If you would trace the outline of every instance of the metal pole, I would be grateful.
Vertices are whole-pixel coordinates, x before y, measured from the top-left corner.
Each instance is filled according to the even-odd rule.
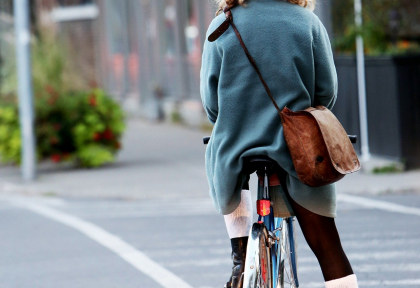
[[[185,36],[185,26],[187,19],[187,6],[188,2],[185,0],[180,0],[175,2],[176,8],[176,39],[178,64],[178,80],[180,84],[180,97],[176,100],[184,100],[189,98],[189,75],[188,64],[186,60],[187,56],[187,48]]]
[[[21,131],[22,167],[21,165],[23,180],[34,180],[36,172],[35,146],[34,127],[33,97],[32,92],[31,66],[30,45],[29,3],[28,0],[14,0],[14,15],[16,40],[18,87],[19,108],[20,126]]]
[[[368,161],[370,158],[369,146],[368,125],[367,113],[366,94],[365,71],[364,46],[362,37],[359,33],[356,39],[357,57],[357,69],[358,83],[359,105],[359,119],[360,123],[361,143],[361,154],[362,152],[361,161]],[[355,0],[355,21],[358,28],[362,28],[362,4],[361,0]]]

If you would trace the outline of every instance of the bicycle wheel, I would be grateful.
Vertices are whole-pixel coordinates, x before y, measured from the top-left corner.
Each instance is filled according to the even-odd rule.
[[[272,275],[271,249],[268,243],[268,233],[264,223],[254,223],[250,233],[250,236],[248,242],[243,283],[243,288],[272,288]]]
[[[299,284],[297,274],[298,266],[296,232],[295,226],[293,218],[286,218],[282,220],[282,229],[280,234],[277,252],[278,266],[278,272],[277,287],[284,288],[298,288]]]

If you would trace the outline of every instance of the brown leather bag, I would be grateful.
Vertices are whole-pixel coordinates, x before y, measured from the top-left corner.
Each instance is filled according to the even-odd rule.
[[[347,174],[355,172],[359,170],[361,166],[352,144],[350,141],[346,132],[338,120],[330,110],[323,106],[310,107],[302,111],[293,112],[286,107],[282,110],[277,105],[253,58],[249,53],[233,21],[233,17],[229,7],[224,8],[226,19],[208,38],[209,41],[214,41],[228,29],[231,24],[248,59],[256,71],[270,98],[281,118],[284,130],[284,136],[290,152],[298,177],[302,183],[312,187],[318,187],[333,183],[341,179]]]
[[[316,187],[333,183],[341,179],[347,174],[355,172],[360,169],[360,164],[357,156],[346,132],[340,123],[331,111],[323,106],[316,106],[300,111],[294,112],[285,107],[280,113],[284,130],[284,136],[288,145],[295,168],[300,181],[309,186]]]

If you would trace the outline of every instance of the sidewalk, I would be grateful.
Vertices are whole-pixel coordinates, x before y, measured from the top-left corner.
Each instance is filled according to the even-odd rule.
[[[169,124],[151,124],[135,119],[129,121],[127,131],[123,140],[123,148],[118,157],[118,161],[112,165],[98,169],[76,169],[64,165],[58,166],[42,164],[39,169],[39,178],[33,183],[24,183],[20,177],[19,167],[5,166],[0,167],[0,194],[14,195],[53,196],[68,198],[87,198],[96,199],[100,198],[134,200],[144,199],[175,198],[201,198],[208,197],[208,189],[204,166],[204,157],[205,147],[202,143],[202,138],[207,133]],[[363,194],[367,195],[393,193],[415,193],[420,194],[420,170],[401,173],[373,175],[360,172],[347,176],[337,184],[339,193]]]

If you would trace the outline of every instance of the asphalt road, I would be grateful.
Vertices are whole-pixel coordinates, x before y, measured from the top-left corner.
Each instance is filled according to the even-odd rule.
[[[0,287],[15,288],[98,287],[162,287],[157,281],[122,258],[118,253],[89,237],[77,226],[73,227],[61,219],[65,215],[72,215],[101,227],[107,232],[117,236],[135,249],[142,252],[153,261],[171,272],[194,288],[220,288],[228,278],[231,266],[229,241],[222,217],[214,213],[212,205],[207,199],[168,201],[79,200],[51,199],[3,198],[0,207],[0,226],[2,230],[0,240]],[[420,216],[398,213],[340,202],[337,224],[346,251],[360,282],[360,287],[420,287]],[[298,236],[299,274],[301,287],[323,287],[322,275],[316,260],[299,231]],[[369,198],[420,208],[420,195],[391,195]]]
[[[204,168],[204,147],[201,143],[203,132],[165,125],[149,125],[136,121],[131,121],[124,140],[124,148],[116,164],[95,171],[52,166],[42,167],[37,183],[28,184],[20,181],[18,168],[0,166],[0,288],[108,288],[155,287],[188,288],[221,288],[228,279],[231,267],[230,244],[222,216],[216,213],[208,197]],[[420,196],[418,192],[407,193],[420,174],[416,173],[374,176],[347,176],[340,186],[337,225],[346,251],[360,282],[360,287],[420,287]],[[299,277],[302,288],[324,287],[321,271],[315,258],[298,230]],[[377,195],[371,191],[387,191],[387,180],[398,188],[407,183],[397,194],[392,188],[391,194]],[[341,192],[352,192],[353,188],[358,196],[347,196]],[[363,191],[369,185],[377,190]],[[253,178],[250,189],[257,186]]]

